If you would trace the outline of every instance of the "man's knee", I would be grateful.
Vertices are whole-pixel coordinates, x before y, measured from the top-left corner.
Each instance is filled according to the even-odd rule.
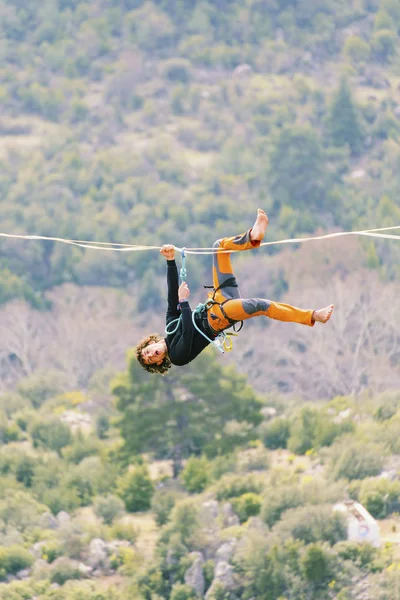
[[[257,298],[247,299],[243,300],[243,308],[248,315],[252,315],[259,312],[267,312],[271,304],[269,300]]]

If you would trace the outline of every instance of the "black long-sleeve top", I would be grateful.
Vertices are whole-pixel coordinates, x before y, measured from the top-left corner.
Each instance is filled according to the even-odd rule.
[[[175,333],[167,335],[165,339],[168,351],[168,355],[173,365],[181,366],[185,365],[195,359],[210,342],[200,333],[195,328],[192,321],[192,311],[188,301],[181,302],[178,308],[179,300],[178,295],[179,281],[178,272],[175,260],[169,260],[167,264],[168,305],[166,315],[166,323],[167,325],[182,315],[177,331]],[[215,337],[208,329],[206,330],[202,319],[196,318],[196,324],[206,335],[212,339]]]

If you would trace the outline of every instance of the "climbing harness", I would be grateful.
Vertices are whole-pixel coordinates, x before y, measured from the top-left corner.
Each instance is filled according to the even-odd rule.
[[[214,289],[213,297],[204,303],[200,303],[192,313],[192,323],[195,328],[209,343],[213,344],[215,348],[222,353],[229,352],[233,350],[232,336],[237,336],[244,323],[242,322],[238,332],[226,332],[222,331],[217,334],[212,340],[205,332],[201,330],[196,321],[196,315],[207,320],[207,312],[209,308],[214,305],[218,305],[224,317],[234,327],[238,321],[234,321],[227,316],[222,303],[217,302],[214,298],[217,291],[225,286],[238,287],[234,277],[228,279],[216,289]],[[165,334],[170,335],[175,334],[179,327],[182,318],[182,314],[178,318],[170,322],[165,328]],[[180,272],[180,282],[185,281],[187,277],[185,248],[181,248],[181,256],[182,262]],[[203,286],[207,288],[214,286]]]
[[[239,335],[235,332],[229,332],[227,333],[224,331],[219,332],[214,339],[209,338],[198,326],[196,322],[196,314],[201,315],[205,313],[206,315],[209,308],[213,305],[219,303],[215,301],[210,299],[206,303],[200,304],[195,309],[192,314],[192,321],[194,326],[196,330],[200,333],[222,353],[228,352],[232,351],[233,347],[231,336],[235,336]]]

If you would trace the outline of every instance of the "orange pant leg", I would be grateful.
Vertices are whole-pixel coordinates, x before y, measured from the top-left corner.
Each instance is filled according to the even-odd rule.
[[[235,321],[242,321],[259,316],[265,316],[280,321],[297,323],[312,326],[314,325],[313,317],[313,310],[305,310],[290,305],[259,298],[245,299],[239,298],[226,301],[223,306],[226,316]],[[209,309],[209,323],[214,331],[221,331],[232,326],[217,304]]]

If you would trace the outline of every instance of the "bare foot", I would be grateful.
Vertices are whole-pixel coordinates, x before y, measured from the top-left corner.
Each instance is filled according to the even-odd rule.
[[[334,307],[333,303],[330,305],[322,309],[316,310],[314,310],[313,315],[313,320],[317,322],[324,323],[326,323],[331,317]]]
[[[257,213],[257,217],[253,227],[250,232],[250,238],[252,242],[261,241],[263,240],[268,224],[268,217],[263,209],[258,209]]]

